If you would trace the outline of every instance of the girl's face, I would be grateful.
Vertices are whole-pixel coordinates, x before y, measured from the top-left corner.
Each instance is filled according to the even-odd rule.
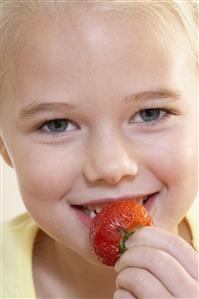
[[[85,257],[94,260],[89,244],[89,216],[78,210],[77,206],[99,205],[105,201],[115,200],[121,197],[142,197],[156,192],[156,196],[149,200],[147,206],[156,226],[173,232],[190,207],[195,196],[197,187],[196,130],[197,71],[186,46],[179,41],[177,51],[165,41],[164,47],[143,22],[127,16],[119,18],[113,16],[105,19],[100,13],[91,16],[80,15],[62,16],[55,20],[45,19],[46,23],[41,22],[42,18],[36,18],[24,28],[24,43],[18,56],[12,76],[12,89],[7,90],[3,114],[3,131],[2,138],[17,174],[21,194],[28,211],[43,230],[54,239]]]

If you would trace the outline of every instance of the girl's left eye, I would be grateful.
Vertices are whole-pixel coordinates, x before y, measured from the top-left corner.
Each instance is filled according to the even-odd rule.
[[[165,109],[155,108],[151,108],[149,109],[145,109],[141,110],[134,115],[131,119],[131,122],[136,123],[148,123],[148,124],[156,122],[167,117],[172,113]]]
[[[69,132],[77,129],[77,125],[75,125],[72,121],[65,119],[53,119],[55,120],[50,120],[45,122],[40,128],[41,131],[44,132],[51,134],[56,134]]]

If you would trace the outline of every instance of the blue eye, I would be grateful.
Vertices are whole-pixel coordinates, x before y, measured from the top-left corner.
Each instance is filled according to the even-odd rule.
[[[55,120],[50,120],[45,122],[40,128],[43,132],[46,132],[50,134],[56,134],[68,132],[72,131],[76,129],[78,127],[69,120],[65,119],[53,119]]]
[[[166,109],[155,108],[151,108],[149,109],[145,109],[141,110],[134,115],[131,119],[131,123],[153,123],[165,118],[171,115],[172,113],[172,112]]]
[[[161,117],[159,116],[162,116],[161,109],[146,109],[139,112],[139,114],[140,118],[145,122],[149,122],[157,120]]]

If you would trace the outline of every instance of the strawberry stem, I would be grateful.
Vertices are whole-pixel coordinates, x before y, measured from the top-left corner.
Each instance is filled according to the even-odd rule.
[[[136,229],[132,231],[124,230],[122,230],[122,237],[119,243],[119,250],[120,254],[123,254],[127,249],[125,245],[125,243],[131,235],[139,229],[145,226],[142,225],[138,225]]]
[[[122,255],[126,250],[125,241],[129,239],[128,238],[135,232],[130,231],[126,231],[123,236],[121,240],[120,241],[119,246],[119,250]]]

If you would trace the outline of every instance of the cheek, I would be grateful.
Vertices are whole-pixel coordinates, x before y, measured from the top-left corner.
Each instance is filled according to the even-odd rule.
[[[20,191],[25,204],[29,201],[32,201],[40,203],[51,204],[55,203],[62,198],[63,195],[67,194],[72,187],[78,175],[80,170],[81,160],[81,156],[76,154],[73,150],[73,152],[62,151],[58,152],[54,151],[34,151],[34,150],[26,156],[26,161],[17,158],[18,163],[16,166],[16,171],[18,179]]]
[[[154,142],[155,146],[151,147],[151,150],[145,152],[146,163],[148,167],[155,175],[170,191],[175,192],[180,196],[183,194],[193,199],[196,194],[197,190],[197,150],[196,139],[191,136],[186,130],[176,131],[176,133],[174,129],[173,134],[163,135]]]
[[[197,193],[197,150],[195,139],[193,139],[183,131],[175,135],[175,131],[172,135],[162,137],[155,141],[155,147],[145,155],[147,166],[156,178],[162,183],[163,187],[162,195],[156,206],[153,217],[156,225],[164,229],[171,230],[180,222],[191,206],[193,201],[196,197]]]

